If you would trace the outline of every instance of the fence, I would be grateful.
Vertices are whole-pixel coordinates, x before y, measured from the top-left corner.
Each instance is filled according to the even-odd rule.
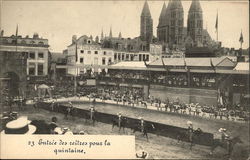
[[[175,139],[177,138],[177,135],[181,135],[186,134],[188,130],[185,128],[159,123],[145,120],[145,123],[149,124],[153,124],[155,128],[154,130],[148,130],[149,133],[152,133],[158,135]],[[193,138],[193,143],[207,146],[211,146],[213,141],[213,134],[205,132],[204,132],[199,136],[197,136]],[[97,121],[103,123],[112,124],[112,120],[117,117],[117,115],[109,114],[108,113],[96,112],[95,115]],[[89,111],[89,110],[82,109],[78,108],[75,108],[73,115],[80,118],[87,118]],[[135,124],[139,122],[138,119],[127,117],[126,117],[129,123],[126,123],[125,127],[128,128],[133,128]],[[61,113],[65,113],[67,108],[67,106],[60,104],[56,105],[54,105],[54,109],[53,111]],[[39,102],[38,105],[39,107],[47,110],[51,110],[51,103]],[[188,141],[187,137],[180,136],[180,139],[184,141]]]

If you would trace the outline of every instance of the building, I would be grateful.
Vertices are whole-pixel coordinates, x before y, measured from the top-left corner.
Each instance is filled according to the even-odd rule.
[[[151,15],[147,1],[145,1],[141,15],[140,28],[140,37],[142,41],[146,41],[148,45],[147,46],[149,49],[149,43],[152,41],[153,37],[153,18],[152,20]]]
[[[165,2],[163,5],[159,19],[159,22],[157,28],[157,35],[158,41],[163,44],[163,48],[176,49],[176,48],[181,49],[195,47],[201,47],[213,45],[212,40],[209,34],[206,29],[203,29],[203,14],[201,6],[199,0],[193,0],[189,9],[187,23],[187,27],[184,27],[184,13],[182,4],[180,0],[170,0],[166,8]]]
[[[92,69],[92,68],[97,72],[99,68],[103,68],[108,65],[113,63],[114,61],[114,54],[112,49],[108,48],[102,48],[101,44],[98,43],[94,41],[93,40],[92,38],[85,35],[77,39],[77,37],[73,35],[71,46],[70,44],[67,48],[67,56],[68,74],[74,75],[78,75],[82,73]]]
[[[1,35],[0,40],[1,65],[1,77],[6,74],[13,75],[18,79],[20,88],[19,94],[25,96],[27,82],[46,77],[48,74],[48,69],[49,63],[48,65],[49,58],[48,39],[41,38],[36,32],[32,38],[28,36],[24,37],[17,35],[7,36]]]
[[[241,64],[237,65],[228,58],[217,57],[213,58],[165,58],[156,60],[147,64],[140,62],[122,62],[109,66],[108,67],[108,75],[100,79],[98,83],[101,85],[118,86],[122,89],[122,87],[127,87],[132,90],[135,88],[140,89],[146,99],[148,95],[159,98],[162,101],[169,100],[174,102],[177,98],[182,104],[191,103],[198,103],[202,105],[210,106],[225,105],[225,106],[240,103],[240,99],[249,96],[248,90],[249,86],[249,63]],[[221,101],[218,103],[219,98]],[[247,105],[247,103],[241,105]]]
[[[51,55],[50,75],[51,79],[55,80],[59,79],[63,79],[67,74],[67,59],[66,55],[62,53],[58,53],[52,52]]]
[[[152,59],[154,56],[154,59],[161,58],[162,56],[163,51],[162,53],[163,49],[163,48],[161,44],[150,44],[150,54],[152,58],[149,60],[152,61],[154,60]]]

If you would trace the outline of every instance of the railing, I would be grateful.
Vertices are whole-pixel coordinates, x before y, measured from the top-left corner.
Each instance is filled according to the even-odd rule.
[[[145,121],[145,123],[149,124],[153,124],[155,128],[154,130],[150,130],[147,132],[151,133],[166,137],[168,137],[176,139],[178,135],[182,135],[186,133],[187,133],[188,129],[175,126],[149,121]],[[213,134],[205,132],[203,132],[200,136],[194,137],[193,142],[193,143],[202,145],[211,146],[213,142]],[[107,113],[97,112],[96,115],[96,120],[103,123],[112,124],[112,120],[118,116],[116,115],[115,115]],[[74,116],[81,118],[87,118],[89,111],[84,109],[76,108],[75,109],[73,117]],[[129,123],[126,123],[125,126],[127,128],[134,128],[135,124],[138,124],[138,119],[135,119],[130,117],[126,117]],[[54,111],[57,112],[62,113],[66,113],[67,106],[60,104],[56,105],[54,105]],[[39,108],[40,107],[47,110],[51,110],[51,104],[49,103],[42,102],[38,103]],[[184,141],[188,141],[189,139],[190,138],[180,136],[182,137],[179,138]]]

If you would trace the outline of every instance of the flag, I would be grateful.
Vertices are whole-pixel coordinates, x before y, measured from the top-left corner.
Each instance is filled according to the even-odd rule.
[[[77,42],[75,42],[76,49],[75,56],[75,61],[77,62],[78,61],[77,48]]]
[[[245,42],[243,40],[243,35],[241,30],[241,33],[239,41],[241,43]]]
[[[218,11],[217,14],[215,26],[216,32],[218,32]]]
[[[18,35],[18,26],[17,24],[16,31],[16,38]]]

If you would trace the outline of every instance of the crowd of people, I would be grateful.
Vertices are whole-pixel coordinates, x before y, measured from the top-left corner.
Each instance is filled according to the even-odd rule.
[[[80,135],[87,134],[85,133],[87,132],[82,130],[77,133],[73,133],[68,127],[63,127],[58,124],[58,118],[54,116],[51,118],[51,122],[46,122],[43,120],[29,120],[27,116],[19,116],[19,114],[18,112],[14,112],[10,111],[8,112],[3,112],[3,114],[1,118],[2,124],[2,133],[7,134],[61,134],[59,135],[68,134],[82,134]]]

